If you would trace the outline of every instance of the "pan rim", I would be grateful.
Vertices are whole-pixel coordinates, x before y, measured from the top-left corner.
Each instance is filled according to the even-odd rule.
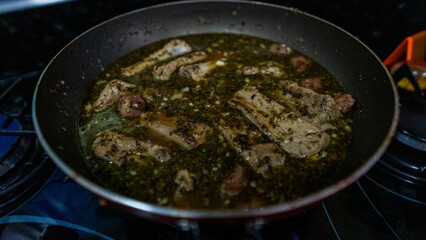
[[[396,130],[399,114],[397,89],[389,72],[377,55],[365,44],[348,32],[330,22],[318,17],[302,11],[293,8],[267,3],[259,2],[215,0],[201,1],[187,1],[171,2],[134,10],[114,17],[95,26],[87,30],[72,40],[55,55],[43,71],[39,78],[34,92],[32,104],[32,118],[36,134],[39,139],[42,146],[46,151],[48,155],[58,167],[79,184],[96,195],[109,201],[120,204],[132,209],[155,215],[181,219],[203,220],[216,219],[241,218],[247,219],[250,218],[261,218],[271,215],[294,211],[303,207],[309,206],[322,201],[340,191],[354,182],[362,176],[370,169],[374,166],[389,145]],[[137,200],[131,198],[112,191],[93,182],[82,176],[64,162],[53,150],[45,139],[41,128],[37,119],[37,96],[39,88],[45,74],[48,70],[50,66],[61,53],[70,45],[89,32],[99,27],[115,20],[138,12],[147,11],[151,9],[183,4],[212,3],[219,3],[217,2],[230,3],[235,3],[253,5],[259,5],[281,9],[298,13],[330,25],[337,30],[342,32],[356,41],[372,54],[381,65],[389,79],[394,95],[394,112],[391,125],[382,143],[370,157],[357,169],[352,174],[341,180],[318,191],[291,201],[265,207],[246,210],[202,210],[196,209],[192,210],[168,207],[163,207],[158,205]]]

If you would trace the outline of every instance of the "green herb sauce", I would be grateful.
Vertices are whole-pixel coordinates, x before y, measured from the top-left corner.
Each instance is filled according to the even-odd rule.
[[[145,111],[150,112],[161,110],[170,116],[186,116],[210,126],[213,130],[205,143],[192,150],[187,150],[173,142],[164,140],[164,144],[170,148],[174,158],[164,164],[148,157],[145,165],[131,160],[125,162],[120,166],[92,157],[91,146],[96,134],[106,129],[114,130],[131,137],[142,140],[147,139],[148,128],[140,126],[138,119],[126,119],[121,117],[114,106],[103,112],[94,114],[89,118],[82,116],[80,121],[82,144],[86,150],[88,167],[102,185],[130,197],[144,201],[166,206],[196,209],[224,209],[257,207],[280,203],[299,198],[330,184],[345,158],[351,137],[351,113],[342,115],[331,123],[338,129],[325,131],[331,136],[330,145],[319,153],[308,158],[294,158],[287,156],[284,166],[272,168],[272,178],[266,179],[255,171],[230,145],[218,130],[218,125],[237,127],[244,125],[253,130],[258,130],[243,114],[228,103],[234,93],[247,86],[256,86],[260,92],[272,99],[280,80],[291,80],[299,83],[303,78],[322,77],[322,87],[318,93],[332,94],[343,91],[341,87],[330,73],[312,59],[304,72],[296,72],[290,62],[290,58],[301,54],[294,50],[288,55],[279,56],[268,51],[268,46],[274,42],[267,40],[243,35],[223,34],[203,34],[178,37],[192,46],[193,51],[204,50],[209,54],[218,51],[232,51],[233,55],[226,61],[226,65],[217,67],[199,82],[181,77],[176,70],[169,81],[158,81],[153,79],[152,73],[153,67],[147,68],[141,73],[127,78],[121,74],[121,69],[143,59],[166,44],[170,39],[159,41],[140,48],[115,62],[100,75],[87,101],[93,103],[108,82],[114,79],[118,79],[138,85],[133,91],[143,97],[147,104]],[[220,187],[237,163],[246,169],[247,185],[239,195],[228,199],[220,196]],[[277,78],[270,76],[259,75],[245,76],[235,72],[245,66],[255,66],[264,61],[275,61],[283,66],[284,76]],[[178,170],[186,169],[193,174],[194,190],[186,193],[185,204],[174,202],[173,197],[177,188],[175,178]],[[170,96],[183,89],[187,89],[182,100],[172,100]],[[263,135],[258,142],[272,142]]]

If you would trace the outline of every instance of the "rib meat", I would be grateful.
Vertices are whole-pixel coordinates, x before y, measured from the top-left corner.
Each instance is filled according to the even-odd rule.
[[[275,77],[279,77],[283,75],[284,73],[281,65],[277,63],[272,61],[262,63],[258,65],[260,66],[247,66],[242,69],[242,74],[245,75],[259,75],[257,74],[266,75],[270,75]]]
[[[193,79],[191,80],[199,81],[203,79],[205,75],[217,67],[216,62],[217,61],[206,61],[208,62],[204,62],[191,65],[184,66],[180,68],[179,73],[182,76],[188,79]]]
[[[306,157],[317,153],[329,145],[330,137],[319,128],[304,120],[298,117],[296,113],[292,112],[288,109],[263,95],[254,87],[249,87],[235,93],[233,97],[230,101],[235,107],[243,112],[247,118],[253,122],[256,126],[275,142],[285,151],[295,157]]]
[[[126,76],[130,76],[138,73],[160,61],[179,55],[186,53],[193,51],[192,50],[191,46],[184,41],[177,39],[173,39],[165,45],[160,49],[150,55],[141,61],[129,66],[122,69],[122,74]]]
[[[288,92],[285,94],[281,94],[280,99],[283,103],[283,104],[294,112],[300,113],[301,118],[309,122],[318,127],[337,118],[341,113],[339,107],[334,100],[330,95],[320,94],[310,89],[299,86],[298,84],[292,81],[282,81],[281,84]]]
[[[113,80],[106,85],[93,105],[88,108],[86,108],[90,111],[100,112],[105,110],[114,104],[121,97],[125,95],[125,92],[137,86],[123,81],[117,80]]]
[[[186,148],[191,149],[195,148],[201,144],[205,142],[207,133],[212,129],[209,126],[184,117],[169,117],[162,113],[156,113],[156,114],[149,116],[148,119],[145,117],[141,118],[142,124],[148,127],[159,134],[167,138],[180,144]]]
[[[279,147],[275,143],[271,143],[251,144],[256,141],[252,139],[254,135],[261,135],[259,134],[244,133],[245,131],[232,130],[228,128],[224,127],[220,127],[222,134],[230,144],[252,167],[255,171],[261,174],[265,177],[270,177],[270,174],[273,167],[284,165],[285,155]],[[241,138],[245,140],[240,141]]]
[[[167,147],[156,145],[148,141],[140,141],[135,139],[131,137],[126,136],[110,130],[106,130],[104,134],[96,138],[92,145],[92,147],[95,156],[101,159],[116,163],[116,164],[121,165],[125,159],[132,159],[139,160],[141,156],[146,156],[153,157],[157,160],[161,162],[165,162],[171,159],[170,151]]]
[[[203,79],[206,75],[217,67],[219,66],[223,66],[227,63],[225,61],[234,53],[232,52],[220,52],[214,54],[210,56],[209,57],[208,61],[198,63],[190,65],[182,66],[179,70],[179,74],[184,77],[188,79],[193,79],[191,80],[199,81]]]
[[[206,58],[207,56],[205,52],[201,51],[202,52],[196,52],[189,54],[190,55],[180,57],[165,64],[159,67],[154,67],[153,75],[156,80],[169,80],[173,72],[178,68],[185,65],[194,63],[202,60]]]

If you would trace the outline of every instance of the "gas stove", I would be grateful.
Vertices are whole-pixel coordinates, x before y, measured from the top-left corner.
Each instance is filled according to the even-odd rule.
[[[42,70],[57,51],[74,37],[92,26],[109,18],[127,11],[166,1],[128,1],[113,4],[102,1],[60,1],[60,4],[0,14],[0,63],[0,161],[0,239],[206,239],[401,239],[424,239],[426,231],[426,160],[424,126],[426,109],[415,101],[425,101],[425,96],[415,96],[400,88],[401,104],[401,119],[394,139],[378,164],[352,185],[312,209],[290,218],[256,227],[242,228],[240,232],[233,228],[217,230],[207,226],[180,227],[138,218],[114,208],[100,204],[99,198],[77,184],[54,166],[42,149],[34,133],[31,118],[31,104],[33,90]],[[335,23],[360,38],[383,59],[407,36],[422,30],[424,1],[388,1],[384,4],[355,1],[318,3],[318,1],[304,1],[303,5],[297,1],[279,1],[283,5],[296,7]],[[421,117],[413,122],[413,114]]]

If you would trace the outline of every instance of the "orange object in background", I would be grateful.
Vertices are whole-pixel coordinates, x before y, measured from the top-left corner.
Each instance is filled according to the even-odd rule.
[[[414,78],[417,82],[421,90],[426,90],[426,30],[420,32],[408,37],[402,42],[398,46],[388,57],[383,63],[387,66],[390,71],[392,75],[405,63],[410,69]],[[410,91],[416,90],[407,77],[405,77],[401,79],[395,79],[398,83],[398,87],[400,87]]]
[[[398,46],[388,57],[383,63],[389,68],[396,63],[402,62],[424,65],[422,66],[426,67],[426,30],[420,32],[408,37],[402,42]]]

